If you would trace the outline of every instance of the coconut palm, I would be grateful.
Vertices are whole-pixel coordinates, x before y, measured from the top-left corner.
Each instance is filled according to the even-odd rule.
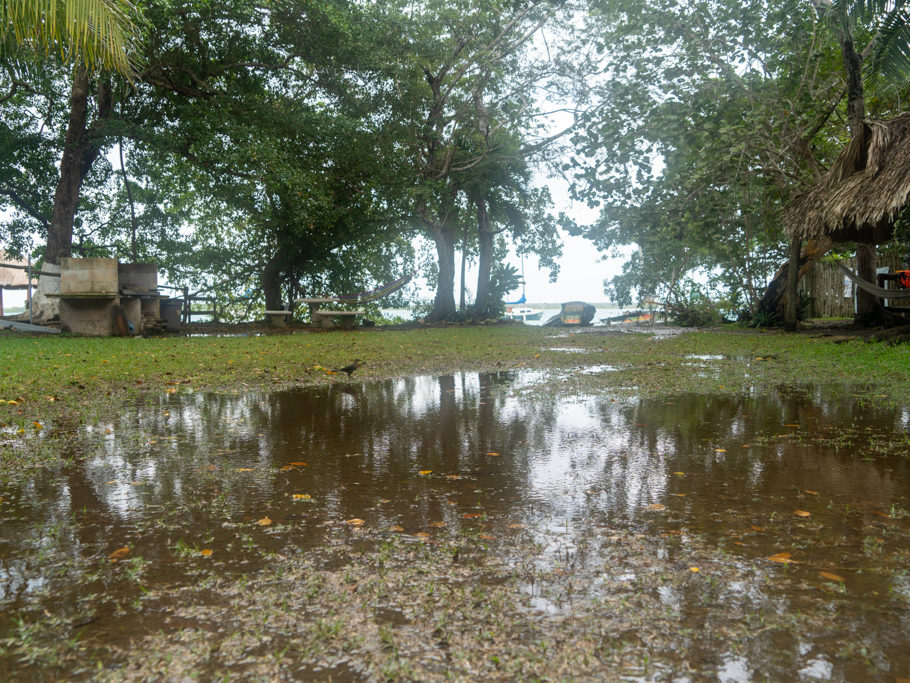
[[[14,57],[24,48],[48,55],[57,53],[65,60],[82,64],[91,72],[101,69],[114,70],[128,77],[135,73],[135,49],[140,37],[139,21],[141,16],[138,6],[131,0],[0,0],[0,57]]]

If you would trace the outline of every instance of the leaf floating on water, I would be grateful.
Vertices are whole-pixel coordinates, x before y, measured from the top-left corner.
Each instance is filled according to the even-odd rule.
[[[687,494],[685,493],[675,493],[671,495],[673,495],[677,497],[687,497]]]
[[[267,526],[272,524],[272,520],[266,516],[266,517],[262,518],[257,521],[258,524],[263,526]]]
[[[648,505],[646,508],[647,510],[656,511],[662,511],[666,509],[665,505],[659,503],[655,503],[655,504]]]
[[[486,455],[488,456],[492,456],[497,457],[501,455],[497,452],[487,452]]]
[[[418,472],[420,473],[419,474],[423,476],[429,475],[432,471],[433,470],[422,470]]]
[[[115,550],[108,555],[109,559],[114,562],[127,556],[130,552],[129,546],[124,546]]]
[[[802,492],[809,495],[817,496],[818,492],[813,490],[803,489]]]
[[[484,540],[495,540],[495,537],[488,534],[480,534],[479,537],[480,538]]]
[[[673,472],[673,475],[680,476],[685,476],[685,472],[677,471],[678,472]]]
[[[200,555],[204,557],[210,557],[213,553],[214,552],[210,549],[201,549],[199,552]]]
[[[380,499],[379,502],[383,504],[386,504],[391,502],[391,500],[389,499]]]
[[[811,517],[811,513],[807,511],[799,509],[793,511],[796,516],[806,518]]]
[[[785,424],[784,427],[797,428],[799,427],[799,424]]]
[[[415,538],[416,537],[422,540],[427,540],[430,538],[430,534],[426,532],[419,532],[415,534]]]
[[[364,524],[364,520],[359,518],[354,518],[346,520],[345,521],[344,523],[349,525],[356,526],[361,526]]]
[[[726,453],[726,450],[722,448],[716,448],[715,451],[717,453]]]
[[[449,475],[445,475],[446,479],[453,480],[457,480],[462,479],[462,475],[452,474],[447,474]]]
[[[289,462],[288,464],[295,467],[303,467],[308,466],[306,462],[299,461]]]
[[[791,559],[791,553],[787,552],[782,552],[768,557],[768,561],[784,564],[794,563],[797,562]]]
[[[690,567],[689,566],[689,571],[695,573],[699,572],[701,568],[694,566]]]
[[[527,528],[525,524],[512,523],[514,524],[508,524],[506,528],[519,529]]]
[[[481,517],[483,516],[483,513],[465,513],[461,516],[465,519],[469,519]]]
[[[845,579],[839,575],[831,572],[823,571],[819,571],[819,575],[824,578],[837,582],[841,583],[845,583]]]
[[[310,494],[294,494],[293,493],[292,498],[296,500],[309,500],[312,498]]]
[[[872,510],[871,509],[870,514],[882,517],[889,518],[891,517],[891,515],[887,513],[880,510]]]
[[[284,465],[279,468],[279,471],[289,471],[294,469],[294,465]]]
[[[391,531],[396,532],[400,532],[404,531],[404,528],[398,525],[393,525],[388,529]]]
[[[432,528],[442,528],[446,526],[446,523],[442,521],[438,521],[430,523],[427,525]]]
[[[240,467],[242,468],[235,468],[235,472],[250,472],[255,470],[252,468],[244,468]]]
[[[755,531],[764,531],[764,528],[760,526],[754,525],[750,525],[750,528]]]

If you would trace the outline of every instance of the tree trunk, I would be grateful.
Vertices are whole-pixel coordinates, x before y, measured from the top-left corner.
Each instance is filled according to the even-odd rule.
[[[787,290],[786,285],[788,281],[789,261],[780,268],[766,288],[763,296],[756,311],[769,315],[774,314],[781,315],[785,295]],[[828,252],[834,244],[827,236],[822,238],[809,240],[802,248],[800,252],[798,277],[802,277],[814,264],[818,260]]]
[[[856,296],[857,308],[854,323],[854,327],[894,326],[894,317],[884,307],[880,299],[875,295],[856,287]],[[877,274],[875,263],[876,259],[876,249],[874,245],[858,243],[856,247],[856,271],[858,276],[870,283],[876,284]]]
[[[266,265],[263,270],[261,277],[261,281],[265,298],[265,304],[266,310],[280,310],[284,309],[284,305],[281,299],[281,289],[279,259],[277,253]]]
[[[493,303],[491,299],[491,292],[490,288],[493,257],[493,247],[494,235],[489,226],[489,216],[485,200],[477,199],[478,235],[478,269],[477,290],[475,300],[475,315],[484,318],[490,316]]]
[[[107,81],[102,79],[96,93],[96,121],[88,127],[90,82],[86,70],[79,66],[74,73],[70,101],[70,112],[60,165],[60,176],[55,193],[52,218],[48,229],[45,262],[52,266],[59,266],[61,258],[70,256],[72,252],[72,237],[75,214],[78,208],[81,186],[93,163],[100,153],[101,131],[104,122],[110,115],[112,104],[111,90]],[[33,320],[46,321],[59,315],[59,299],[44,296],[54,290],[59,291],[59,278],[40,278],[32,306]]]
[[[793,237],[790,244],[789,259],[787,271],[787,294],[786,298],[787,304],[785,309],[784,324],[785,329],[789,331],[793,331],[797,328],[798,314],[798,300],[799,266],[801,251],[801,239],[797,237]]]
[[[456,316],[456,310],[454,294],[455,267],[454,250],[455,235],[452,229],[444,225],[437,224],[433,227],[432,232],[437,251],[438,271],[437,286],[433,309],[427,317],[428,322],[453,320]]]

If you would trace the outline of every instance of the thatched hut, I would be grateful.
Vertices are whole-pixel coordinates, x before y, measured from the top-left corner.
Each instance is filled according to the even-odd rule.
[[[814,185],[801,195],[783,212],[783,225],[789,236],[805,240],[826,238],[834,242],[856,242],[880,244],[889,240],[893,233],[894,223],[902,211],[910,202],[910,112],[889,120],[868,122],[863,137],[854,137],[829,171]]]
[[[25,269],[26,265],[26,261],[13,259],[0,250],[0,264],[9,264],[16,266],[16,268],[3,267],[0,265],[0,316],[4,315],[3,302],[3,292],[5,289],[12,290],[23,290],[29,288],[28,275]]]

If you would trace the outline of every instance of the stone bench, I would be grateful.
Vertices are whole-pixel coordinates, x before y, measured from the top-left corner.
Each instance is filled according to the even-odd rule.
[[[356,321],[356,317],[365,315],[365,311],[347,311],[317,310],[311,314],[313,325],[327,329],[336,328],[336,318],[338,322],[337,326],[343,329],[352,329]]]
[[[292,316],[293,312],[290,310],[266,310],[265,313],[270,326],[275,327],[284,327],[288,319]]]

